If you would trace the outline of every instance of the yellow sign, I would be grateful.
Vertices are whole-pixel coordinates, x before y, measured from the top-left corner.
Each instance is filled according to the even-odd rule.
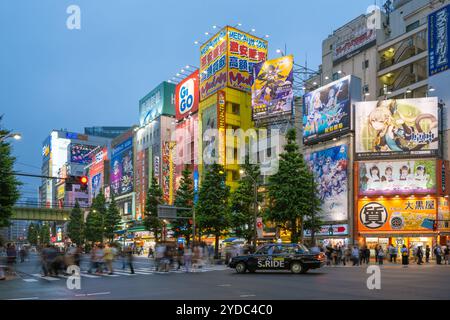
[[[437,202],[436,198],[430,197],[416,197],[414,198],[396,198],[371,200],[369,199],[363,199],[358,201],[358,228],[360,232],[364,232],[371,231],[375,232],[380,231],[432,231],[422,226],[424,219],[435,220],[437,215]]]
[[[57,191],[57,199],[64,199],[65,193],[65,184],[61,184],[63,185],[58,186]]]
[[[450,231],[450,215],[449,198],[441,197],[439,198],[438,199],[438,220],[440,220],[438,223],[438,229],[441,231]]]
[[[226,127],[226,95],[224,91],[219,91],[217,95],[218,100],[217,103],[217,119],[219,138],[219,164],[225,165],[226,142],[226,137],[225,133]]]

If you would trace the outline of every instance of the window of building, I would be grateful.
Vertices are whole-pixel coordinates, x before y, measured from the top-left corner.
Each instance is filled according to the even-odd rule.
[[[240,113],[240,105],[235,103],[232,103],[231,105],[232,113],[236,115],[239,115]]]
[[[406,32],[409,32],[419,27],[420,25],[420,21],[418,20],[413,23],[406,26]]]
[[[363,60],[363,69],[368,69],[369,67],[369,60],[365,60],[364,62]]]
[[[335,81],[339,79],[339,74],[336,72],[337,73],[333,73],[332,78],[333,81]]]

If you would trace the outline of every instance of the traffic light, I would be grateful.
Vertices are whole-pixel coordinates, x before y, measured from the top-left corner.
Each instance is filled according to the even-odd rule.
[[[71,191],[73,190],[72,186],[75,185],[79,185],[80,187],[79,191],[85,191],[87,190],[88,182],[88,178],[85,176],[69,176],[66,178],[65,185],[65,190],[67,191]]]

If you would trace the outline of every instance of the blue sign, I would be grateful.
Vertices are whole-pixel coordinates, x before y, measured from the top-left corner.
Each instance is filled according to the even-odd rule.
[[[450,18],[450,5],[448,5],[434,12],[428,16],[428,28],[429,72],[429,76],[432,76],[441,72],[448,70],[450,65],[449,37],[450,31],[449,16]]]
[[[424,228],[428,229],[433,230],[434,225],[434,221],[429,219],[424,219],[421,225],[422,228]]]
[[[198,200],[198,196],[199,178],[199,174],[198,169],[195,169],[193,174],[194,186],[194,204],[197,204]]]

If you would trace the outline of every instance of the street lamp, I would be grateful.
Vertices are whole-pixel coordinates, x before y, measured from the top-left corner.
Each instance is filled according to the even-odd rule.
[[[0,137],[0,142],[2,142],[8,138],[12,138],[16,140],[20,140],[22,137],[23,136],[19,133],[10,133],[8,134]]]
[[[258,202],[258,183],[257,179],[253,178],[254,177],[250,175],[246,175],[252,180],[254,189],[254,216],[253,227],[254,235],[253,233],[254,239],[254,248],[256,251],[257,243],[257,221],[258,207],[259,209]],[[242,169],[239,171],[241,175],[245,173]]]

